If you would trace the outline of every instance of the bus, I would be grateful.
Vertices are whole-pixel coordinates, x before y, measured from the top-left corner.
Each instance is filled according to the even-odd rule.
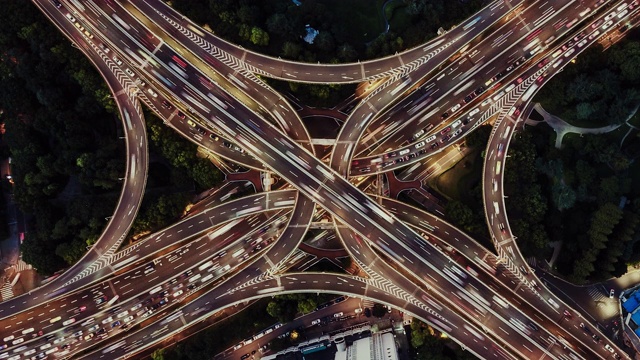
[[[149,292],[149,295],[152,295],[161,291],[163,287],[159,286],[153,289]]]
[[[199,271],[201,271],[209,267],[213,266],[213,262],[210,260],[203,264],[198,267]]]

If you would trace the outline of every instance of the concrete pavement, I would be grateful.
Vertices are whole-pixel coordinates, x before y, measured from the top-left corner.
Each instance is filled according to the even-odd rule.
[[[621,125],[612,125],[596,128],[590,128],[578,127],[570,124],[558,117],[550,113],[543,109],[540,103],[536,103],[533,108],[535,110],[546,120],[544,120],[557,134],[555,147],[560,149],[562,144],[562,140],[565,135],[569,133],[586,134],[600,134],[610,132],[618,128]],[[541,122],[531,120],[527,120],[525,124],[535,126]]]

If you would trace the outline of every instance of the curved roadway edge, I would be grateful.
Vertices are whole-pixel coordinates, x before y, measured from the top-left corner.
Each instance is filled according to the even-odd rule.
[[[139,104],[134,98],[127,96],[131,89],[131,84],[123,85],[117,81],[117,76],[113,71],[120,72],[107,57],[101,54],[100,58],[101,62],[95,58],[100,51],[93,45],[91,50],[85,43],[78,43],[68,30],[60,26],[60,19],[53,19],[42,6],[52,6],[50,2],[33,0],[33,2],[50,21],[73,43],[77,43],[78,47],[93,64],[107,83],[120,110],[120,116],[125,134],[125,141],[127,154],[125,180],[117,206],[105,229],[89,252],[83,256],[81,260],[58,277],[50,282],[26,294],[8,300],[0,304],[0,319],[13,315],[6,310],[16,307],[22,307],[29,301],[24,298],[31,297],[33,301],[41,297],[49,299],[56,295],[50,291],[76,277],[89,275],[92,269],[108,259],[119,246],[124,239],[136,215],[143,196],[147,177],[148,164],[146,131]],[[131,176],[136,171],[142,175],[137,178]]]
[[[252,51],[230,43],[225,40],[206,31],[161,1],[157,0],[158,8],[163,8],[165,12],[189,22],[190,26],[200,29],[204,34],[205,39],[212,43],[227,59],[230,63],[239,62],[247,71],[276,79],[295,82],[318,83],[356,83],[383,78],[412,71],[416,64],[414,63],[424,56],[424,52],[430,47],[444,40],[450,33],[446,33],[437,37],[424,44],[397,54],[381,58],[354,63],[340,64],[317,64],[297,62],[269,56]],[[496,0],[480,10],[469,18],[474,18],[483,11],[507,1],[511,2],[515,0]],[[318,72],[319,66],[326,71]],[[516,0],[517,4],[523,0]],[[228,56],[233,55],[233,60]],[[509,3],[510,7],[515,6]]]
[[[381,259],[373,250],[368,241],[361,243],[358,236],[348,228],[340,226],[337,232],[342,242],[349,245],[347,250],[352,254],[352,258],[358,265],[372,280],[379,287],[390,293],[407,304],[417,301],[423,301],[425,294],[421,300],[417,293],[426,291],[423,287],[413,282],[422,280],[421,275],[431,276],[428,271],[409,273],[414,279],[407,278],[407,269],[402,270],[406,273],[401,273],[398,269],[391,266],[386,262],[391,260]],[[449,297],[441,295],[450,293],[436,279],[436,284],[426,285],[426,289],[429,293],[428,300],[429,304],[440,311],[442,308],[463,310],[464,317],[456,314],[456,323],[461,321],[467,326],[482,334],[489,336],[492,342],[497,342],[522,358],[529,357],[516,348],[515,344],[529,344],[535,349],[536,343],[530,338],[523,334],[511,333],[506,337],[501,333],[496,332],[501,322],[491,324],[490,319],[474,317],[475,313],[461,302],[456,302],[460,297],[451,292]],[[538,353],[533,353],[533,351],[527,348],[531,352],[530,356],[554,356],[547,350],[540,348]],[[437,316],[436,322],[432,318],[426,321],[438,329],[438,321],[451,319]],[[401,311],[405,307],[400,307]]]
[[[225,294],[215,289],[184,306],[181,310],[183,315],[174,321],[163,324],[157,322],[144,329],[128,335],[126,344],[115,349],[106,356],[97,350],[79,359],[124,359],[155,345],[188,327],[194,326],[214,313],[244,302],[277,295],[296,293],[317,293],[321,291],[366,299],[382,303],[396,308],[428,323],[434,323],[429,319],[435,315],[429,304],[424,304],[423,300],[408,302],[398,299],[385,289],[379,288],[369,280],[342,274],[314,273],[303,272],[278,275],[272,279],[267,279],[255,284],[241,292]],[[464,327],[464,322],[451,310],[444,308],[440,311],[450,320],[433,326],[452,337],[455,341],[479,358],[492,359],[517,359],[490,340],[472,341],[470,335]],[[141,344],[143,339],[154,330],[162,334],[152,341],[146,341],[144,345],[139,347],[132,347],[131,344]],[[430,298],[427,292],[421,292],[416,294]],[[197,310],[206,308],[207,313],[203,315]],[[328,290],[327,284],[332,284]],[[464,342],[459,339],[469,339]]]
[[[483,202],[485,210],[485,217],[491,237],[500,259],[511,264],[511,267],[523,283],[527,284],[543,303],[550,299],[575,312],[579,313],[564,302],[546,287],[530,269],[520,251],[516,241],[516,237],[511,230],[506,211],[504,191],[504,170],[499,174],[495,174],[496,161],[503,161],[502,168],[506,168],[507,155],[510,143],[519,124],[524,122],[520,115],[514,121],[505,115],[509,107],[505,107],[493,127],[485,152],[489,154],[496,152],[499,144],[504,144],[503,154],[494,156],[486,156],[483,165]],[[505,231],[508,236],[508,240],[498,241],[501,236],[496,233],[496,227],[492,222],[492,216],[504,218]],[[528,107],[533,96],[541,87],[540,85],[526,101],[521,100],[523,91],[511,105],[512,107],[519,103],[522,109]],[[571,61],[567,61],[557,69],[554,69],[552,73],[545,76],[543,84],[549,81],[552,77],[563,69]],[[492,179],[497,182],[497,189],[494,195],[490,184],[485,183],[485,179]],[[614,343],[610,341],[609,345],[614,348],[618,354],[629,356]],[[585,46],[575,52],[572,58],[576,57],[590,46]],[[497,207],[502,214],[496,212],[492,205],[496,198],[499,198]],[[608,339],[597,327],[592,326],[593,330],[600,334],[601,338]],[[604,32],[591,40],[587,45],[597,41],[599,37],[604,36]],[[528,269],[528,274],[522,274],[521,267]],[[533,85],[533,81],[525,82],[527,88]],[[552,70],[549,63],[544,69]],[[616,22],[624,21],[616,18]],[[612,30],[617,27],[611,26]],[[513,131],[508,130],[513,127]],[[488,196],[492,194],[492,199]]]
[[[286,133],[293,138],[298,138],[302,144],[307,145],[309,151],[315,153],[309,134],[300,117],[287,100],[251,72],[240,66],[242,62],[230,61],[229,55],[221,51],[206,38],[202,38],[196,31],[204,31],[197,27],[182,26],[179,22],[189,22],[182,17],[175,17],[176,13],[172,11],[170,15],[175,15],[171,18],[152,6],[146,1],[131,0],[130,2],[139,13],[134,15],[142,17],[147,16],[151,13],[155,13],[165,21],[149,24],[141,23],[146,26],[154,25],[168,36],[175,39],[176,35],[175,29],[184,38],[175,40],[183,44],[191,43],[195,46],[186,48],[199,58],[209,60],[201,62],[224,76],[216,65],[209,62],[210,55],[216,57],[221,66],[227,66],[244,77],[249,79],[259,86],[245,89],[240,86],[239,90],[259,104],[272,116],[272,120]],[[235,72],[230,71],[230,77]],[[281,110],[286,112],[280,115]],[[200,68],[201,72],[205,70]],[[177,44],[169,44],[173,46]]]
[[[344,177],[348,175],[359,176],[350,172],[352,161],[362,137],[379,113],[382,113],[397,101],[396,92],[400,89],[402,94],[413,91],[416,83],[420,83],[435,69],[440,67],[460,49],[468,46],[481,33],[485,31],[495,24],[511,11],[512,7],[507,7],[500,12],[491,12],[491,6],[487,6],[447,34],[449,41],[443,44],[438,43],[422,48],[426,50],[431,48],[429,52],[416,61],[410,72],[403,77],[395,76],[378,86],[362,100],[348,118],[337,137],[336,144],[331,159],[331,167]],[[465,22],[471,24],[477,21],[475,16],[485,12],[489,14],[484,14],[484,18],[491,18],[491,21],[482,22],[478,28],[465,26]],[[409,163],[398,163],[395,167],[405,166]],[[374,174],[381,171],[372,171],[367,171],[367,174]],[[392,167],[387,167],[384,171],[389,171]],[[402,89],[408,85],[407,90]],[[457,46],[452,46],[458,42]],[[443,36],[442,41],[446,40]],[[518,1],[518,5],[522,2]]]
[[[74,284],[73,288],[60,294],[57,299],[84,290],[89,286],[105,280],[115,273],[126,272],[131,265],[131,257],[138,263],[149,262],[158,251],[165,251],[175,246],[177,241],[186,241],[200,234],[210,231],[235,219],[241,218],[245,219],[250,216],[269,211],[280,210],[287,210],[292,207],[296,194],[295,190],[272,191],[271,199],[267,199],[263,194],[256,194],[220,204],[213,205],[195,215],[186,218],[168,227],[148,236],[132,245],[114,254],[109,265],[101,268],[88,277],[82,278]],[[25,312],[39,305],[40,299],[36,297],[18,305],[8,302],[2,303],[3,310],[13,310],[11,306],[19,307],[20,312]],[[251,211],[240,217],[231,209],[254,205]],[[16,311],[1,318],[0,327],[7,329],[8,316],[16,315]],[[174,239],[172,234],[190,233],[179,240]],[[48,300],[49,305],[53,298]],[[278,207],[275,202],[279,202]],[[148,245],[153,243],[153,247]]]
[[[544,299],[540,298],[539,294],[526,286],[522,286],[522,282],[516,283],[512,280],[519,280],[512,266],[506,269],[513,274],[513,278],[505,276],[501,277],[487,271],[487,266],[492,269],[496,268],[505,262],[478,243],[472,238],[452,225],[425,211],[393,199],[385,198],[380,198],[384,207],[394,214],[401,220],[427,234],[436,238],[444,244],[443,252],[453,258],[457,258],[456,253],[463,255],[468,263],[476,265],[478,272],[486,273],[489,277],[499,281],[508,291],[533,308],[538,310],[548,321],[558,327],[566,327],[557,321],[558,312],[551,309]],[[542,323],[543,319],[539,315],[537,321],[541,328],[550,328],[547,324]],[[512,303],[519,303],[519,300],[506,298]],[[574,335],[575,340],[581,342],[584,347],[588,346]],[[575,331],[582,335],[581,329]],[[454,251],[448,251],[450,246]],[[598,331],[601,337],[606,337]],[[503,291],[502,296],[507,296]],[[436,230],[440,234],[436,236]]]

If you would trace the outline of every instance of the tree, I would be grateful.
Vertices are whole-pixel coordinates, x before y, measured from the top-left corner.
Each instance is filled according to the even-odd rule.
[[[355,49],[349,44],[344,43],[340,46],[338,50],[338,57],[345,62],[353,61],[357,59],[357,53]]]
[[[452,200],[447,203],[445,207],[445,211],[446,215],[451,221],[453,223],[461,227],[465,228],[473,223],[473,212],[467,205],[460,201],[456,200]]]
[[[258,27],[254,26],[251,30],[250,40],[253,44],[261,46],[267,46],[269,43],[269,37],[268,33]]]
[[[152,353],[151,358],[153,360],[164,360],[165,349],[157,349]]]
[[[320,31],[314,40],[314,45],[316,45],[321,51],[326,52],[331,52],[333,51],[335,46],[333,37],[332,36],[330,32],[324,31]]]
[[[377,303],[373,305],[372,311],[372,315],[379,318],[385,315],[387,311],[385,307],[382,305]]]
[[[283,55],[285,58],[294,59],[298,59],[299,56],[301,51],[302,51],[302,47],[298,44],[288,41],[283,44],[283,50],[282,48]]]
[[[280,13],[276,13],[269,17],[267,21],[267,28],[270,33],[285,37],[291,34],[293,30],[289,18],[284,14]]]

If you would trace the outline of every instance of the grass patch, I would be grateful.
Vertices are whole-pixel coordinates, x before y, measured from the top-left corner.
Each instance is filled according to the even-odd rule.
[[[385,0],[377,0],[373,1],[369,0],[320,0],[319,2],[325,4],[328,8],[332,10],[337,21],[343,24],[347,27],[349,36],[348,42],[352,44],[365,43],[373,40],[385,30],[385,23],[382,11],[382,6]]]
[[[463,158],[449,169],[429,182],[429,186],[436,190],[448,198],[461,201],[466,201],[469,193],[469,189],[472,189],[479,180],[482,173],[483,160],[480,155],[481,149],[476,149]]]

